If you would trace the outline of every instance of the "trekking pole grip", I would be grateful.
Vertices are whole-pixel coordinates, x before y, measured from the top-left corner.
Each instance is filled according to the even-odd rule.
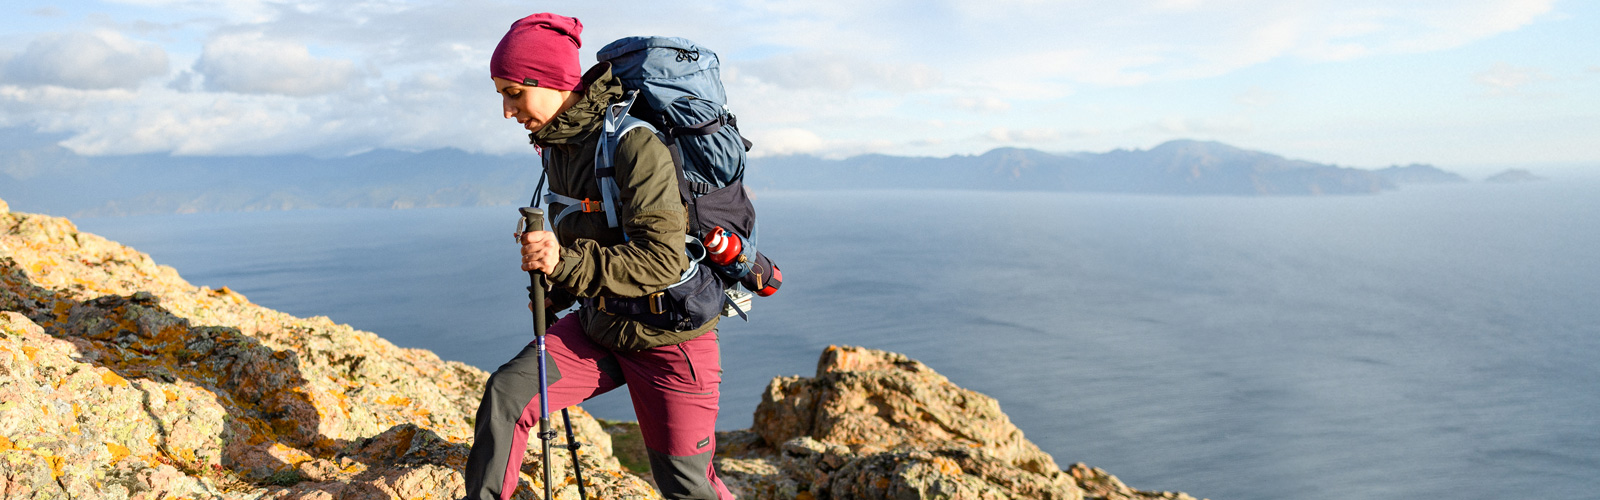
[[[529,298],[532,304],[535,326],[535,334],[540,337],[545,333],[546,327],[545,294],[545,278],[542,272],[536,271],[527,271],[530,277]],[[523,232],[543,230],[544,222],[544,210],[534,207],[522,207],[518,209],[522,217]]]
[[[544,212],[542,209],[533,207],[520,207],[519,211],[523,218],[523,231],[539,231],[543,230],[544,222]]]

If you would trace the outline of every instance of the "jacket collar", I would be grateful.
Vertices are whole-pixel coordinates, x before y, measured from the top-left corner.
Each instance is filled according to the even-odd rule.
[[[554,118],[549,124],[530,134],[532,142],[543,147],[583,143],[599,130],[607,106],[623,97],[623,90],[619,80],[612,75],[610,62],[602,62],[589,69],[582,78],[585,85],[583,95],[577,103]]]

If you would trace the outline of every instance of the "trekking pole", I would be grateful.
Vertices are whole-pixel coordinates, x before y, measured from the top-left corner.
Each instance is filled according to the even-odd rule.
[[[557,436],[549,425],[547,369],[545,364],[546,352],[545,336],[546,330],[546,319],[544,299],[545,291],[544,275],[536,271],[529,271],[531,283],[529,297],[533,304],[533,308],[540,383],[540,430],[539,434],[542,444],[543,475],[545,499],[552,499],[552,472],[550,460],[550,441]],[[577,452],[581,445],[575,438],[568,410],[564,407],[561,411],[566,431],[567,447],[572,457],[574,475],[578,487],[580,500],[587,498],[582,478],[581,467]],[[537,208],[526,207],[518,209],[523,216],[524,231],[534,231],[541,230],[543,226],[543,211]]]
[[[561,410],[565,425],[569,452],[572,458],[574,475],[578,488],[580,500],[586,500],[587,496],[585,490],[577,450],[581,447],[581,443],[576,441],[567,408]]]
[[[540,271],[528,271],[530,278],[529,296],[532,307],[538,364],[540,411],[540,430],[538,435],[542,443],[542,455],[544,500],[552,500],[552,473],[550,460],[551,440],[556,436],[549,426],[548,393],[546,362],[546,345],[545,276]],[[542,209],[531,207],[524,207],[519,209],[523,219],[524,232],[542,230],[544,214]]]

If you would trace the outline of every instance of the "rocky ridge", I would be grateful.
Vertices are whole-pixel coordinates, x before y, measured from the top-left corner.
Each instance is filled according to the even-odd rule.
[[[11,212],[0,200],[0,499],[90,498],[359,499],[458,498],[463,492],[462,469],[471,440],[471,421],[487,373],[423,350],[400,348],[377,336],[323,318],[298,318],[262,307],[228,289],[197,287],[135,250],[79,230],[67,219]],[[718,471],[741,498],[1029,498],[1074,499],[1191,498],[1184,494],[1136,492],[1099,469],[1076,464],[1062,470],[1010,423],[994,399],[957,387],[926,366],[895,353],[832,346],[823,355],[816,377],[775,378],[760,404],[752,429],[720,433]],[[660,498],[648,483],[621,467],[600,424],[580,408],[573,409],[590,498]],[[541,466],[536,443],[523,458],[517,498],[535,498]],[[577,498],[576,486],[565,471],[569,458],[557,453],[558,498]]]
[[[1157,499],[1194,500],[1184,493],[1135,491],[1101,469],[1078,463],[1063,470],[1008,420],[995,399],[957,386],[927,366],[900,354],[857,347],[829,346],[822,354],[815,377],[778,377],[769,384],[756,411],[752,429],[720,434],[718,466],[723,479],[749,499],[826,499],[885,498],[1105,500]]]

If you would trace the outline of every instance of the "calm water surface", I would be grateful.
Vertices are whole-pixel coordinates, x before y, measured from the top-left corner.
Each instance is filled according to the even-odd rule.
[[[1181,490],[1212,499],[1600,498],[1600,237],[1600,183],[1415,188],[1371,197],[1291,198],[1195,198],[1043,193],[903,192],[760,192],[764,248],[786,272],[783,292],[757,302],[752,322],[723,321],[725,383],[719,428],[747,428],[761,391],[773,376],[813,373],[818,352],[828,344],[860,345],[907,353],[964,386],[996,397],[1018,427],[1063,465],[1079,461],[1106,468],[1137,488]],[[179,215],[79,220],[82,228],[139,248],[199,285],[230,286],[260,304],[302,316],[323,316],[492,371],[532,338],[513,239],[514,207],[392,211],[358,210]],[[619,391],[584,405],[603,417],[633,419],[627,396]]]

